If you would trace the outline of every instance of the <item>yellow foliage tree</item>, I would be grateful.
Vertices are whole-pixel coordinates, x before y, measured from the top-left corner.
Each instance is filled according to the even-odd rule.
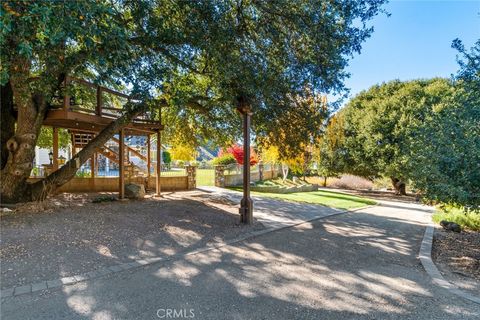
[[[195,152],[195,148],[191,147],[193,146],[178,144],[180,145],[176,145],[169,150],[170,153],[173,160],[190,161],[194,160]]]
[[[274,165],[280,162],[278,147],[271,145],[272,146],[268,146],[266,149],[262,150],[261,157],[263,163],[268,163]]]

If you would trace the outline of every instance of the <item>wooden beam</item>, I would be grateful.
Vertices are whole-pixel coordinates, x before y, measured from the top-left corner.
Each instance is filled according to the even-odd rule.
[[[243,152],[244,156],[243,167],[243,197],[241,201],[240,206],[239,212],[241,216],[241,222],[247,224],[253,224],[253,202],[250,196],[250,132],[251,118],[252,112],[249,104],[245,98],[241,97],[238,102],[237,110],[239,111],[242,116],[243,124]]]
[[[150,177],[151,161],[151,138],[149,134],[147,137],[147,175],[148,181]]]
[[[76,147],[75,140],[75,136],[73,132],[71,132],[71,136],[72,152],[72,158],[76,153]]]
[[[52,127],[53,135],[53,163],[52,161],[53,167],[53,171],[59,170],[58,169],[58,152],[59,148],[58,137],[58,128],[54,127]]]
[[[125,130],[121,129],[119,135],[119,198],[122,199],[124,198],[124,188],[125,184],[124,175],[124,167],[125,161],[124,153],[125,155],[124,140],[124,131]]]
[[[132,153],[141,159],[141,160],[146,161],[147,161],[146,157],[142,154],[128,145],[126,145],[127,154]],[[111,140],[117,143],[118,143],[118,140],[114,137],[112,137]],[[128,158],[129,160],[129,156],[128,154]]]
[[[161,154],[161,130],[157,130],[157,141],[156,160],[157,158],[156,167],[156,196],[161,196],[161,161],[162,163]]]
[[[92,156],[90,162],[91,160],[91,177],[93,178],[95,177],[96,165],[96,161],[97,153],[95,152]]]
[[[42,125],[49,126],[56,126],[56,127],[79,131],[99,132],[118,117],[110,118],[105,117],[105,112],[101,117],[97,115],[78,112],[70,110],[65,111],[63,110],[49,110],[45,119]],[[125,128],[127,133],[134,135],[144,135],[156,133],[158,129],[163,130],[164,126],[159,123],[136,123],[135,121],[128,124]]]

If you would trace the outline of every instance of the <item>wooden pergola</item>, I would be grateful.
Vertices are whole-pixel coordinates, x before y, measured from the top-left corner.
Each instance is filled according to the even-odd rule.
[[[122,113],[122,109],[114,106],[105,104],[104,94],[108,94],[118,99],[130,101],[131,97],[123,93],[77,78],[67,77],[65,81],[65,88],[73,83],[96,91],[95,109],[71,103],[71,96],[65,95],[60,99],[64,102],[51,107],[42,125],[53,127],[53,155],[52,166],[54,171],[59,168],[58,155],[59,146],[58,141],[58,128],[66,129],[71,133],[72,143],[72,154],[76,152],[77,148],[82,148],[101,131],[108,125],[120,117]],[[151,120],[146,113],[138,116],[118,132],[119,138],[112,138],[119,146],[118,154],[112,149],[105,146],[97,150],[91,160],[91,175],[95,177],[96,158],[98,153],[118,163],[119,167],[119,198],[124,198],[125,174],[125,151],[135,154],[147,162],[147,177],[150,178],[151,158],[150,154],[151,148],[150,138],[152,134],[157,134],[156,145],[156,195],[160,197],[161,189],[160,179],[161,173],[161,132],[164,127],[159,120]],[[147,153],[146,157],[136,150],[125,144],[125,136],[147,136]]]

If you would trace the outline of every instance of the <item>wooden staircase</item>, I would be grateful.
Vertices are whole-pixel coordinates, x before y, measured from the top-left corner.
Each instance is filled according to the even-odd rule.
[[[82,148],[86,146],[95,136],[95,135],[91,133],[77,132],[71,131],[72,140],[73,148]],[[148,173],[144,170],[126,159],[124,159],[125,170],[128,176],[144,176]],[[119,153],[108,146],[104,145],[96,151],[115,163],[119,164]],[[147,158],[139,152],[133,148],[125,144],[125,149],[141,159],[143,161],[147,161]],[[119,145],[120,141],[115,138],[110,139]]]

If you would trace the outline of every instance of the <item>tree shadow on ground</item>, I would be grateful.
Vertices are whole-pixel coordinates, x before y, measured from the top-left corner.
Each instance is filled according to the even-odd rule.
[[[167,257],[211,244],[220,243],[246,232],[263,228],[260,223],[250,226],[240,225],[237,210],[223,210],[221,206],[214,206],[205,201],[173,198],[166,193],[162,199],[149,199],[141,201],[111,202],[94,204],[84,199],[76,204],[50,212],[34,212],[4,217],[1,222],[2,236],[2,246],[0,252],[2,263],[2,288],[75,275],[125,262],[151,257]]]
[[[467,303],[432,285],[429,278],[422,269],[416,256],[423,232],[423,224],[417,220],[406,217],[382,216],[365,212],[358,212],[333,217],[268,234],[217,249],[159,263],[143,268],[106,278],[66,287],[48,297],[44,297],[29,305],[25,312],[38,315],[38,301],[49,298],[49,304],[41,310],[44,316],[61,313],[72,319],[155,319],[159,309],[194,309],[195,319],[300,319],[448,319],[453,318],[476,319],[480,310],[477,306]],[[7,316],[14,314],[14,303],[3,308]]]

